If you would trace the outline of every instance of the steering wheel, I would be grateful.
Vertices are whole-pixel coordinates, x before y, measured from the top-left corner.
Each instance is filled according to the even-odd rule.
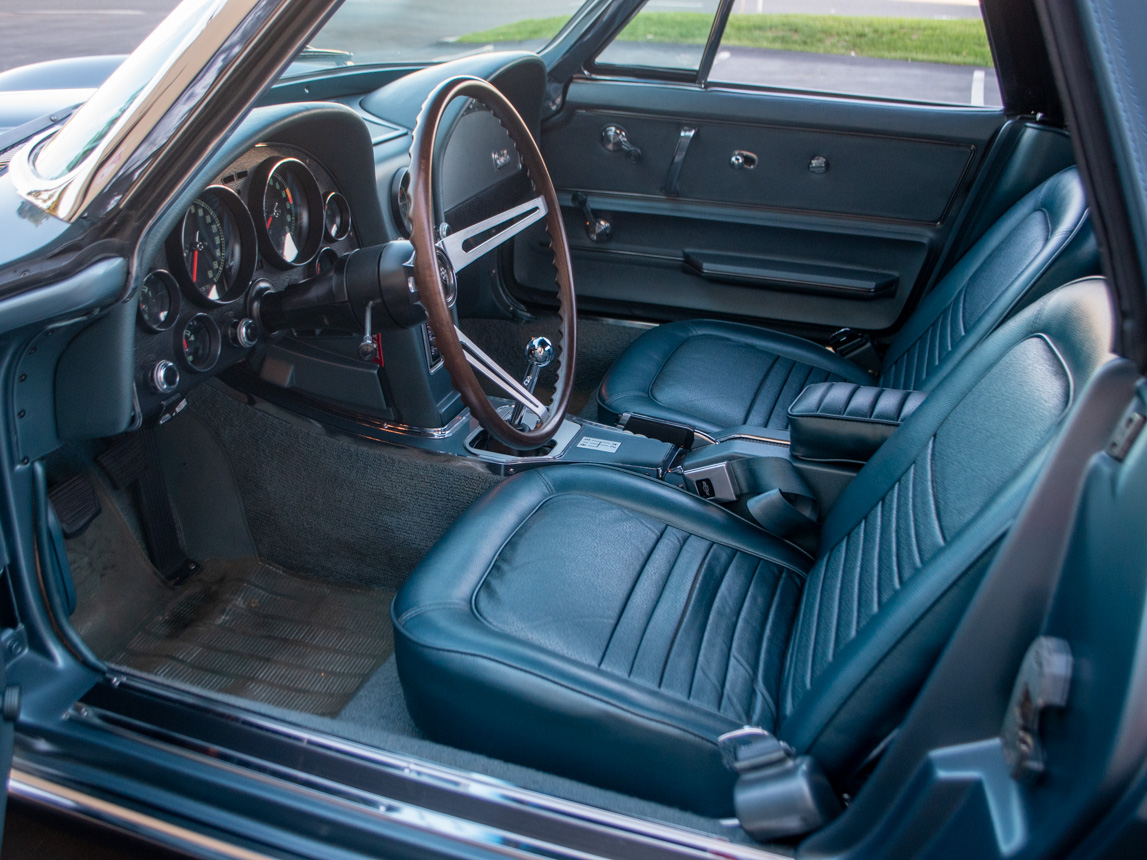
[[[464,403],[485,430],[510,448],[527,451],[541,446],[557,432],[564,418],[572,391],[576,348],[576,309],[568,244],[554,187],[533,136],[513,106],[497,89],[482,79],[466,76],[446,80],[433,91],[423,105],[414,130],[411,153],[410,215],[414,279],[445,365]],[[543,218],[551,242],[559,301],[560,339],[556,349],[557,379],[553,400],[547,407],[476,345],[455,324],[450,308],[456,273]],[[531,200],[436,239],[434,224],[434,155],[439,128],[448,105],[459,97],[470,97],[488,108],[508,132],[536,195]],[[475,372],[482,374],[538,418],[533,427],[518,427],[506,420],[486,397]]]

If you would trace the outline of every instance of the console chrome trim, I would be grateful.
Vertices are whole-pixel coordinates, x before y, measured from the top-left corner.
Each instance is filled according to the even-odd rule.
[[[736,433],[726,436],[718,437],[715,442],[722,442],[738,440],[743,440],[760,442],[788,447],[791,445],[791,440],[770,437],[762,435],[742,433]]]

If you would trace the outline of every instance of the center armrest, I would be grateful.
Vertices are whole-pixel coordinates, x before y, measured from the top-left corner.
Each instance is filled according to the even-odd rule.
[[[925,399],[927,394],[922,392],[858,385],[846,382],[826,382],[807,386],[788,409],[792,457],[822,462],[864,463]]]

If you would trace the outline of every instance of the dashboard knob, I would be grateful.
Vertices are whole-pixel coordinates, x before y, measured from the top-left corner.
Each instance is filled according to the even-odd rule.
[[[172,392],[179,386],[180,376],[178,369],[171,361],[161,360],[154,365],[151,374],[151,385],[159,394],[167,394]]]
[[[239,347],[246,349],[254,346],[258,339],[258,327],[254,320],[250,318],[244,318],[233,323],[230,329],[230,334],[232,342]]]

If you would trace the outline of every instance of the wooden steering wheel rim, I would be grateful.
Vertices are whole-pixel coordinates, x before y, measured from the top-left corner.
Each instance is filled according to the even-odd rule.
[[[413,267],[416,284],[445,365],[460,396],[484,429],[507,446],[520,450],[538,449],[556,433],[565,417],[573,385],[576,344],[576,311],[570,255],[557,195],[534,138],[512,104],[490,83],[475,77],[457,77],[441,83],[424,102],[414,130],[411,152],[410,218],[412,229],[411,240],[415,250]],[[448,104],[458,97],[470,97],[488,107],[505,128],[517,148],[527,175],[548,208],[543,220],[551,240],[559,302],[560,340],[556,346],[557,378],[554,397],[543,418],[533,429],[523,430],[505,420],[490,401],[465,356],[440,278],[434,237],[433,168],[437,133]]]

